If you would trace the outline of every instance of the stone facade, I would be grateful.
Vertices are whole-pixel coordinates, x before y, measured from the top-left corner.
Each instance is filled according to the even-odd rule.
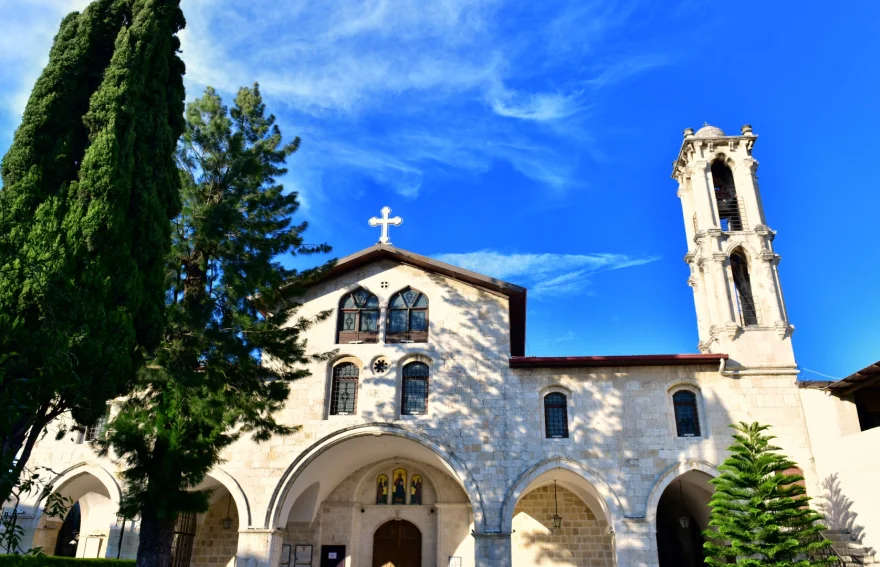
[[[601,567],[610,567],[614,564],[613,537],[609,532],[607,523],[597,518],[591,509],[574,493],[561,487],[554,494],[554,487],[548,485],[534,489],[520,499],[514,510],[512,545],[512,562],[514,567],[528,567],[536,565],[558,566],[562,567],[586,565]],[[552,517],[557,514],[565,521],[560,528],[554,529]]]
[[[309,290],[298,315],[307,318],[339,306],[344,295],[361,287],[376,295],[382,308],[376,344],[337,344],[337,316],[313,326],[308,336],[311,352],[335,352],[329,362],[310,364],[310,376],[292,384],[289,401],[279,420],[302,427],[297,433],[258,445],[244,438],[226,451],[223,462],[202,485],[217,491],[215,507],[198,522],[192,566],[227,566],[234,551],[237,566],[292,566],[295,546],[312,546],[311,565],[320,565],[322,545],[345,545],[345,567],[371,566],[374,531],[387,521],[407,520],[422,532],[421,567],[508,567],[521,564],[539,539],[548,565],[653,567],[659,565],[656,532],[660,497],[672,486],[684,506],[705,506],[709,480],[728,453],[730,423],[755,420],[771,425],[781,448],[803,468],[810,491],[818,490],[784,309],[769,230],[765,228],[750,155],[754,136],[686,139],[676,171],[688,228],[689,255],[704,359],[589,360],[522,367],[510,355],[518,331],[507,283],[479,285],[469,276],[432,268],[413,254],[398,257],[392,246],[375,247],[386,256],[362,265],[343,258],[338,274]],[[96,489],[118,504],[117,465],[70,438],[58,440],[50,433],[36,446],[33,461],[63,472],[54,485],[77,500]],[[756,223],[740,234],[724,233],[714,220],[705,173],[711,157],[723,149],[736,164],[736,183]],[[385,344],[386,309],[392,294],[410,286],[429,298],[428,342]],[[756,256],[773,256],[755,273],[753,292],[763,312],[774,314],[753,329],[736,321],[734,283],[727,275],[730,248],[740,244]],[[424,478],[423,504],[379,505],[375,502],[377,476],[400,467]],[[401,414],[403,367],[414,360],[429,365],[428,411],[420,416]],[[351,415],[330,415],[333,367],[351,362],[359,369],[355,409]],[[546,438],[542,398],[552,391],[566,395],[568,438]],[[700,434],[679,436],[671,394],[685,389],[696,395]],[[554,480],[559,491],[563,531],[551,532],[545,514]],[[230,500],[237,536],[218,527]],[[97,486],[77,485],[77,478],[97,478]],[[379,356],[391,363],[387,370],[373,367]],[[694,510],[695,522],[705,522],[705,514]],[[105,526],[113,525],[115,511],[107,514]],[[123,558],[135,552],[124,545]]]

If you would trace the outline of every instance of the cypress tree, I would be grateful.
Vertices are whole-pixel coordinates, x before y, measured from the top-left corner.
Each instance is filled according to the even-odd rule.
[[[82,12],[66,16],[53,43],[48,64],[35,85],[10,148],[0,167],[3,183],[0,200],[0,407],[5,408],[0,423],[0,500],[6,499],[45,424],[68,410],[81,424],[93,424],[105,413],[107,401],[125,392],[144,360],[144,352],[155,349],[161,337],[164,296],[164,258],[170,247],[170,220],[179,212],[179,184],[174,155],[176,142],[183,130],[183,69],[176,34],[185,24],[177,0],[96,0]]]
[[[786,472],[796,467],[795,463],[777,452],[780,448],[769,444],[775,436],[763,434],[770,426],[743,422],[731,426],[738,432],[733,435],[735,442],[729,449],[731,454],[719,468],[723,473],[711,481],[715,488],[710,504],[711,509],[709,525],[714,528],[704,531],[707,565],[716,566],[733,564],[750,567],[809,567],[830,564],[829,559],[819,557],[827,554],[830,542],[822,537],[821,515],[807,506],[810,500],[802,484],[803,476]]]
[[[273,116],[267,114],[258,86],[239,90],[232,109],[227,109],[212,88],[188,106],[186,127],[177,157],[181,168],[183,209],[173,224],[173,243],[167,269],[167,322],[161,346],[141,373],[134,392],[122,402],[103,443],[104,451],[111,450],[125,462],[123,513],[142,518],[137,567],[166,567],[171,559],[174,521],[181,513],[206,511],[209,494],[194,490],[231,444],[247,433],[259,442],[295,429],[276,421],[275,415],[287,399],[289,382],[307,374],[301,365],[315,357],[308,355],[302,333],[312,323],[293,319],[297,305],[294,299],[322,269],[299,272],[284,268],[277,259],[281,255],[328,252],[328,246],[304,246],[301,235],[308,225],[292,222],[299,205],[296,192],[287,192],[275,179],[285,174],[284,162],[299,146],[299,137],[286,144]]]

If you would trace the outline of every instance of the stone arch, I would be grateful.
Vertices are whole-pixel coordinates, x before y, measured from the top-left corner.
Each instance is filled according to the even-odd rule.
[[[738,239],[727,243],[724,249],[724,254],[729,257],[734,252],[741,251],[749,263],[750,266],[756,257],[758,257],[757,253],[753,250],[744,242]]]
[[[111,501],[118,507],[121,501],[122,495],[121,490],[114,476],[100,465],[92,462],[81,462],[64,470],[47,484],[48,493],[60,491],[79,476],[89,475],[97,479],[105,489]],[[36,503],[36,511],[32,524],[36,528],[43,516],[43,500]]]
[[[512,527],[514,509],[517,503],[533,482],[543,475],[556,469],[567,471],[579,477],[592,488],[591,495],[601,508],[609,527],[617,531],[623,518],[622,511],[622,506],[616,494],[609,484],[598,473],[571,460],[559,457],[544,460],[522,473],[508,490],[502,505],[501,531],[509,533]]]
[[[470,471],[455,455],[453,451],[441,443],[417,431],[396,424],[375,423],[354,426],[337,431],[318,441],[301,453],[285,471],[275,488],[268,504],[264,525],[265,529],[275,529],[285,524],[286,517],[299,494],[291,494],[295,483],[317,459],[329,451],[353,439],[387,436],[415,443],[428,451],[441,466],[447,470],[463,489],[470,501],[475,525],[482,526],[484,521],[483,502],[479,488]],[[322,486],[321,491],[334,488]]]
[[[246,530],[252,526],[252,519],[249,501],[246,494],[239,483],[233,476],[219,468],[214,468],[205,476],[214,480],[227,489],[231,496],[238,512],[239,526],[239,530]]]
[[[720,471],[711,463],[697,459],[691,459],[674,464],[665,470],[660,476],[649,494],[645,507],[645,516],[649,527],[652,531],[656,529],[656,522],[657,508],[661,497],[665,489],[679,477],[687,472],[696,471],[702,472],[714,478],[720,476]]]

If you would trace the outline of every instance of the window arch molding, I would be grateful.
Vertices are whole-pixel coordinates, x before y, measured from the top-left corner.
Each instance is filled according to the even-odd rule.
[[[571,419],[573,411],[573,398],[572,391],[567,387],[557,384],[553,384],[545,387],[540,390],[538,399],[539,407],[539,412],[541,421],[540,436],[542,440],[559,441],[571,438]],[[552,437],[548,435],[547,410],[546,404],[548,395],[559,394],[565,397],[564,416],[565,421],[564,426],[564,435],[560,437]]]
[[[379,338],[383,307],[377,295],[369,289],[361,285],[353,285],[342,293],[337,304],[335,339],[335,344],[368,343],[379,343]]]
[[[411,286],[407,286],[396,291],[389,296],[385,311],[385,342],[389,344],[398,343],[428,343],[430,301],[426,293]]]
[[[396,382],[397,402],[397,417],[406,419],[417,418],[431,415],[432,411],[432,407],[434,374],[434,363],[432,358],[425,354],[421,353],[412,353],[398,360]],[[427,366],[427,391],[425,397],[425,408],[423,413],[419,414],[405,413],[405,406],[406,384],[407,376],[405,375],[407,367],[414,363],[420,363]]]
[[[360,414],[360,405],[357,400],[360,395],[361,386],[360,382],[364,371],[364,364],[358,357],[350,355],[339,355],[327,363],[327,374],[325,382],[325,391],[324,418],[328,419],[332,417],[343,417]],[[334,388],[336,377],[336,369],[345,365],[353,365],[357,370],[357,381],[354,391],[354,409],[353,413],[340,415],[337,413],[333,413],[333,402]]]
[[[707,439],[710,435],[709,421],[707,415],[702,390],[695,380],[691,379],[685,379],[672,382],[666,386],[665,393],[669,419],[668,421],[670,435],[675,439],[686,441],[697,439]],[[679,436],[678,432],[676,410],[673,398],[678,392],[688,392],[694,395],[695,399],[694,401],[699,430],[699,434],[691,436]]]

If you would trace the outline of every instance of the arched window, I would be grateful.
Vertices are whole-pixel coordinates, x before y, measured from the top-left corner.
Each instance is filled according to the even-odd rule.
[[[741,250],[737,250],[730,254],[730,262],[741,326],[753,326],[758,325],[758,315],[751,287],[747,260]]]
[[[386,343],[415,342],[427,342],[428,336],[428,298],[420,292],[411,288],[407,288],[392,296],[389,304],[386,337]]]
[[[337,343],[376,343],[378,338],[379,304],[377,297],[363,288],[359,288],[343,296],[339,306]]]
[[[687,390],[681,390],[673,393],[673,404],[675,414],[677,437],[700,437],[700,427],[697,406],[697,398],[695,393]]]
[[[348,362],[344,362],[334,367],[332,374],[332,382],[330,406],[330,415],[354,415],[356,410],[356,405],[359,373],[359,369],[354,363]]]
[[[429,370],[428,364],[420,362],[412,362],[403,367],[402,407],[401,412],[404,415],[422,415],[427,413]]]
[[[737,195],[732,172],[729,166],[725,163],[723,158],[719,157],[712,162],[711,171],[721,227],[722,231],[740,231],[745,230],[745,215],[741,200]]]
[[[544,398],[544,407],[546,438],[568,438],[567,399],[565,395],[560,393],[549,393]]]

